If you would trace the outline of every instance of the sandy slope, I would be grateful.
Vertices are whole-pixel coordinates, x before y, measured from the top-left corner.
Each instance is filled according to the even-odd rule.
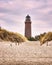
[[[49,46],[46,46],[46,44],[44,44],[43,46],[40,46],[40,44],[38,40],[37,42],[25,42],[20,44],[19,46],[18,45],[15,45],[15,43],[11,43],[11,42],[0,42],[0,65],[6,65],[6,64],[9,65],[9,63],[13,63],[13,64],[10,64],[10,65],[13,65],[14,64],[15,65],[18,65],[14,63],[18,63],[21,62],[22,65],[23,65],[22,63],[26,63],[29,62],[30,64],[32,62],[34,63],[34,62],[41,62],[42,63],[42,62],[47,62],[48,63],[49,62],[49,63],[52,62],[52,42],[49,42]],[[36,63],[37,65],[40,65]],[[12,44],[12,47],[11,44]],[[25,64],[24,64],[25,65]],[[42,65],[42,64],[41,65]]]

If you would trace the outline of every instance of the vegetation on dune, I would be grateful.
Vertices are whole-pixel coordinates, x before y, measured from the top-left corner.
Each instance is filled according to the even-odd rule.
[[[5,41],[18,42],[23,42],[27,41],[27,38],[18,33],[15,33],[7,31],[8,30],[2,29],[0,27],[0,40]]]
[[[28,38],[29,39],[27,40],[27,38],[25,37],[18,33],[10,32],[4,29],[0,28],[0,41],[5,41],[18,42],[24,42],[28,41],[29,40],[30,41],[40,41],[40,43],[41,45],[45,43],[47,41],[51,41],[52,39],[52,32],[45,33],[38,35],[34,36],[36,37],[32,37]]]
[[[37,35],[34,37],[27,38],[29,39],[27,40],[34,41],[38,41],[47,33],[42,33],[44,34]]]
[[[52,40],[52,32],[45,33],[45,31],[43,34],[37,35],[35,37],[31,37],[27,39],[30,41],[40,41],[40,45],[44,44],[44,43]],[[47,44],[48,46],[48,43]]]
[[[28,38],[29,41],[35,41],[35,38],[33,37]]]
[[[29,41],[38,41],[40,37],[38,34],[37,36],[28,38]]]
[[[35,38],[36,41],[39,41],[40,37],[40,35],[36,35]]]
[[[40,41],[41,45],[44,44],[44,43],[52,40],[52,32],[49,32],[47,33],[42,37]]]

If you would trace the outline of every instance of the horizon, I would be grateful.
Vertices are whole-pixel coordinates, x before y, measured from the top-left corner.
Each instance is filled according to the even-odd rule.
[[[16,0],[0,0],[0,26],[5,29],[13,32],[17,32],[23,35],[24,35],[25,31],[25,18],[27,15],[28,13],[30,15],[32,24],[31,23],[32,27],[32,36],[34,37],[36,35],[43,34],[41,33],[52,31],[52,0],[18,0],[20,1]]]

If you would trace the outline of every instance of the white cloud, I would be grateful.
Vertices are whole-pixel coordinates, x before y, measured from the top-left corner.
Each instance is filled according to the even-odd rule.
[[[16,31],[20,33],[24,34],[24,26],[25,16],[28,14],[30,14],[32,17],[31,21],[32,19],[32,27],[33,33],[32,33],[34,36],[36,31],[36,34],[43,33],[41,32],[47,31],[51,31],[52,29],[52,22],[51,24],[52,20],[52,0],[0,0],[0,22],[1,26],[9,30]]]

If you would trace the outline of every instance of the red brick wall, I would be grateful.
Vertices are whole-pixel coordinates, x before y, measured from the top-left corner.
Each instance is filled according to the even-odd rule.
[[[27,38],[31,37],[31,22],[25,22],[25,35]]]

